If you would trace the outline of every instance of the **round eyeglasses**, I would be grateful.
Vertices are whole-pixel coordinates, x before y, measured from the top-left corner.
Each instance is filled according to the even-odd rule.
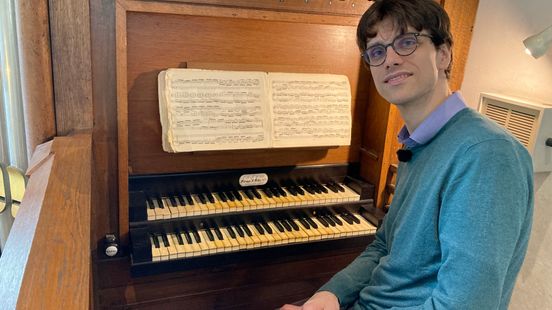
[[[387,54],[387,49],[390,45],[396,53],[401,56],[407,56],[412,54],[417,48],[419,44],[418,41],[418,37],[421,36],[432,38],[432,36],[427,34],[417,33],[405,33],[398,36],[394,38],[392,42],[388,44],[376,44],[371,46],[364,50],[361,56],[365,62],[367,64],[371,66],[378,66],[382,65],[385,61]]]

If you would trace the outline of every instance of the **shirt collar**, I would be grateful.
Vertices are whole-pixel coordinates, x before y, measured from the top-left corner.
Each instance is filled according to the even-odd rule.
[[[423,121],[414,131],[411,135],[404,125],[398,135],[398,141],[409,148],[424,144],[434,137],[445,124],[455,115],[466,107],[465,101],[459,92],[454,92],[428,116]]]

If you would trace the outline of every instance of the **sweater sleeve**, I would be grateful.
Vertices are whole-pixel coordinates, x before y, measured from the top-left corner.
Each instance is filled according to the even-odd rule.
[[[451,179],[447,186],[443,189],[438,231],[442,255],[440,268],[437,275],[437,284],[431,296],[421,306],[395,309],[506,309],[518,270],[510,270],[520,266],[526,252],[531,223],[533,196],[531,159],[522,147],[517,146],[513,147],[510,141],[497,139],[478,143],[468,148],[452,171]]]
[[[319,291],[327,291],[331,292],[337,296],[341,307],[352,304],[358,297],[359,293],[370,281],[373,270],[377,265],[381,257],[387,255],[387,250],[384,231],[385,221],[383,225],[377,230],[374,241],[350,264],[331,278],[328,282],[319,289]]]

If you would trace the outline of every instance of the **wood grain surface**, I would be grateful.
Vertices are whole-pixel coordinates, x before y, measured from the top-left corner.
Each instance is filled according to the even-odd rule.
[[[0,297],[2,309],[86,309],[90,307],[91,260],[90,223],[91,161],[91,134],[83,134],[70,137],[55,138],[48,155],[38,154],[42,157],[34,162],[40,163],[33,167],[24,197],[0,260]]]

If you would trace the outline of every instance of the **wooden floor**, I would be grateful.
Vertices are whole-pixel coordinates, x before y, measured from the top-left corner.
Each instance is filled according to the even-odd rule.
[[[210,259],[210,266],[199,267],[188,270],[136,277],[130,276],[130,263],[128,257],[95,261],[95,275],[95,308],[102,309],[274,309],[286,303],[304,299],[311,295],[334,274],[347,265],[373,240],[373,235],[362,238],[324,242],[314,244],[254,251],[236,256],[219,255],[215,260]]]

